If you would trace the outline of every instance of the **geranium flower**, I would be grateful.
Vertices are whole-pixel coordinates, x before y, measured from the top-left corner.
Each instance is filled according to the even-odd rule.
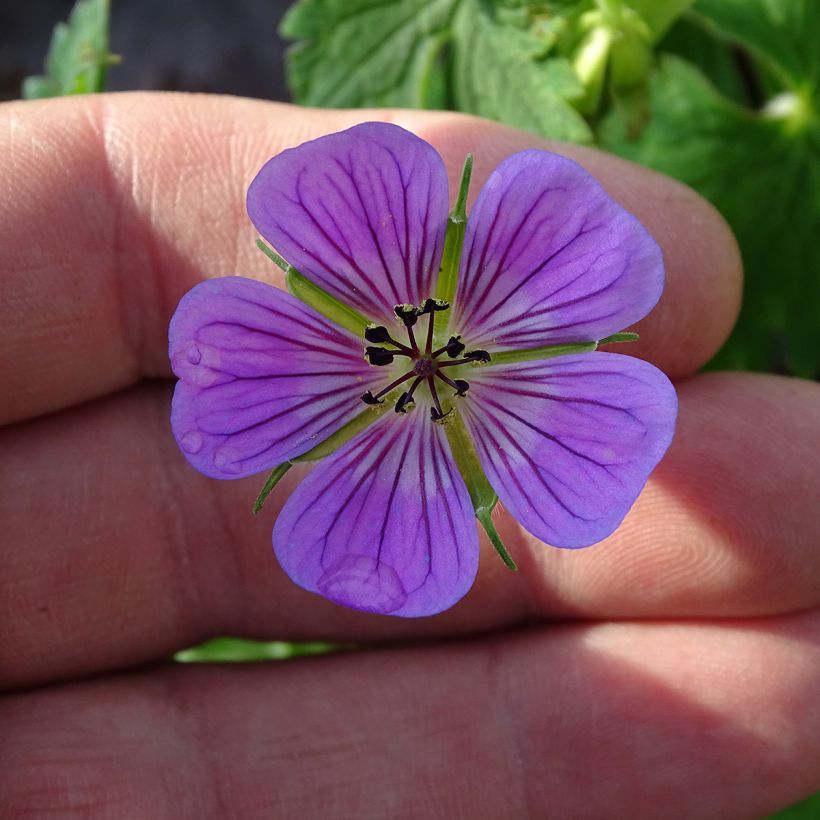
[[[352,608],[409,617],[435,614],[464,597],[476,575],[479,551],[476,516],[509,564],[489,514],[497,499],[531,534],[555,547],[577,548],[599,542],[618,526],[671,441],[677,404],[673,387],[661,372],[641,359],[595,350],[598,343],[645,316],[662,291],[663,265],[658,245],[635,218],[616,204],[584,169],[562,156],[534,149],[510,156],[489,177],[464,225],[467,173],[448,221],[448,183],[442,159],[430,145],[396,125],[368,123],[283,151],[264,166],[249,187],[248,213],[259,232],[281,255],[294,296],[259,281],[232,276],[200,283],[182,299],[170,325],[170,356],[178,381],[171,410],[174,435],[191,464],[210,477],[232,480],[274,468],[262,498],[294,461],[324,458],[290,495],[273,528],[273,549],[285,571],[298,585]]]

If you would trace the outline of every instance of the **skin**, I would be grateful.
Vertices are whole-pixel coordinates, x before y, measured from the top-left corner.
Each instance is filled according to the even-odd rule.
[[[339,608],[292,585],[272,559],[269,537],[274,515],[295,482],[285,483],[256,519],[248,513],[262,478],[216,483],[193,472],[175,447],[167,420],[172,384],[166,356],[166,326],[179,297],[202,278],[240,273],[277,283],[277,270],[253,247],[255,233],[243,210],[246,185],[264,161],[279,150],[368,118],[392,119],[433,143],[446,159],[454,186],[466,150],[476,154],[474,194],[496,163],[515,150],[548,144],[499,125],[451,114],[396,112],[317,112],[263,102],[203,96],[133,94],[0,105],[0,385],[0,689],[0,817],[267,818],[357,817],[754,818],[820,789],[820,566],[816,448],[820,435],[820,388],[814,383],[753,374],[693,374],[723,342],[736,316],[742,287],[739,254],[727,227],[708,204],[670,179],[589,149],[552,145],[581,162],[655,235],[665,251],[668,281],[660,306],[637,327],[643,340],[627,349],[663,367],[677,382],[681,404],[676,440],[621,528],[605,542],[583,551],[560,551],[536,543],[502,513],[497,524],[521,570],[508,572],[485,543],[476,587],[451,612],[423,621],[380,618]],[[238,667],[178,666],[166,661],[172,651],[223,635],[364,642],[367,651],[285,663]]]

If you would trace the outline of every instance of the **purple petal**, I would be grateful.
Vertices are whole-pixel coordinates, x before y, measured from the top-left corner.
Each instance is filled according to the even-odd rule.
[[[513,155],[499,165],[485,184],[468,219],[461,265],[454,323],[470,346],[515,348],[598,340],[638,322],[656,303],[663,288],[663,265],[660,247],[636,219],[613,201],[593,177],[572,160],[545,151],[531,150]]]
[[[273,530],[273,546],[284,571],[300,586],[349,607],[370,612],[408,617],[431,615],[450,607],[470,590],[478,565],[478,539],[472,506],[464,483],[454,464],[444,432],[419,407],[406,416],[391,413],[314,468],[286,502]]]
[[[671,441],[677,410],[676,392],[665,375],[647,362],[625,355],[596,352],[538,362],[474,369],[469,394],[461,406],[486,475],[505,507],[531,534],[556,547],[584,547],[603,539],[618,527]]]
[[[442,159],[430,145],[400,127],[384,123],[367,123],[302,144],[271,159],[251,182],[247,199],[248,214],[259,232],[291,264],[312,281],[372,319],[395,321],[394,306],[401,303],[416,304],[431,296],[440,265],[448,208],[448,183]]]
[[[171,419],[174,436],[191,464],[203,473],[216,478],[239,478],[260,472],[310,449],[363,410],[360,395],[381,378],[363,359],[363,343],[331,323],[287,293],[258,281],[235,276],[203,281],[183,297],[171,321],[169,332],[171,366],[180,380],[174,393]]]

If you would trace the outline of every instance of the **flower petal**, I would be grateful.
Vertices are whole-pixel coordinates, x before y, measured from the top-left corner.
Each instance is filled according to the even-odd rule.
[[[358,437],[316,466],[286,502],[273,530],[273,547],[284,570],[297,584],[345,606],[374,613],[413,617],[435,614],[455,604],[471,588],[478,565],[478,539],[472,506],[465,485],[452,459],[445,433],[418,407],[405,416],[389,413]]]
[[[636,219],[613,201],[595,179],[578,164],[562,156],[536,149],[514,154],[497,167],[484,186],[469,217],[461,263],[454,324],[470,346],[516,348],[598,340],[634,324],[656,304],[663,288],[663,265],[660,247]]]
[[[678,404],[673,386],[661,371],[641,360],[625,355],[596,352],[536,362],[474,369],[469,393],[460,406],[488,479],[508,511],[534,535],[554,547],[585,547],[607,537],[621,522],[671,441]]]
[[[364,123],[342,132],[325,136],[280,153],[264,166],[250,185],[247,202],[249,216],[263,237],[272,244],[285,259],[320,287],[373,319],[395,322],[394,306],[401,303],[417,304],[432,294],[440,264],[448,209],[448,183],[442,159],[429,144],[398,126],[382,123]]]
[[[169,332],[171,366],[180,380],[173,396],[171,421],[175,438],[191,464],[203,473],[216,478],[239,478],[260,472],[304,452],[334,432],[364,408],[359,396],[381,378],[363,359],[363,344],[285,292],[258,281],[235,276],[203,281],[183,297],[171,321]]]

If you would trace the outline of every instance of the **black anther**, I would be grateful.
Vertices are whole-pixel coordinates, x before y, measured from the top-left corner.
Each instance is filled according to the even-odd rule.
[[[485,350],[475,350],[465,354],[465,358],[469,361],[481,362],[486,363],[491,360],[490,354]]]
[[[455,379],[454,383],[457,389],[456,395],[463,397],[469,389],[469,384],[467,381],[460,379]]]
[[[421,315],[441,311],[448,309],[450,305],[446,300],[427,298],[419,307],[417,312]]]
[[[387,365],[393,362],[395,356],[389,351],[379,347],[368,346],[365,352],[370,364],[380,366]]]
[[[452,408],[445,413],[441,412],[433,406],[430,410],[431,418],[434,422],[442,420],[452,412]]]
[[[373,395],[371,391],[368,391],[361,396],[361,400],[368,405],[377,405],[383,403],[383,400],[377,398]]]
[[[375,343],[384,343],[390,341],[390,336],[386,327],[382,326],[373,326],[367,328],[364,335],[366,340]]]
[[[404,392],[397,401],[395,407],[395,412],[400,413],[406,413],[406,408],[410,405],[414,403],[411,392]]]
[[[419,314],[418,310],[415,306],[408,304],[401,304],[394,307],[394,311],[399,319],[401,319],[406,327],[412,327],[416,322]]]
[[[445,349],[448,357],[451,358],[457,358],[464,351],[465,347],[458,336],[452,336],[449,340]]]

